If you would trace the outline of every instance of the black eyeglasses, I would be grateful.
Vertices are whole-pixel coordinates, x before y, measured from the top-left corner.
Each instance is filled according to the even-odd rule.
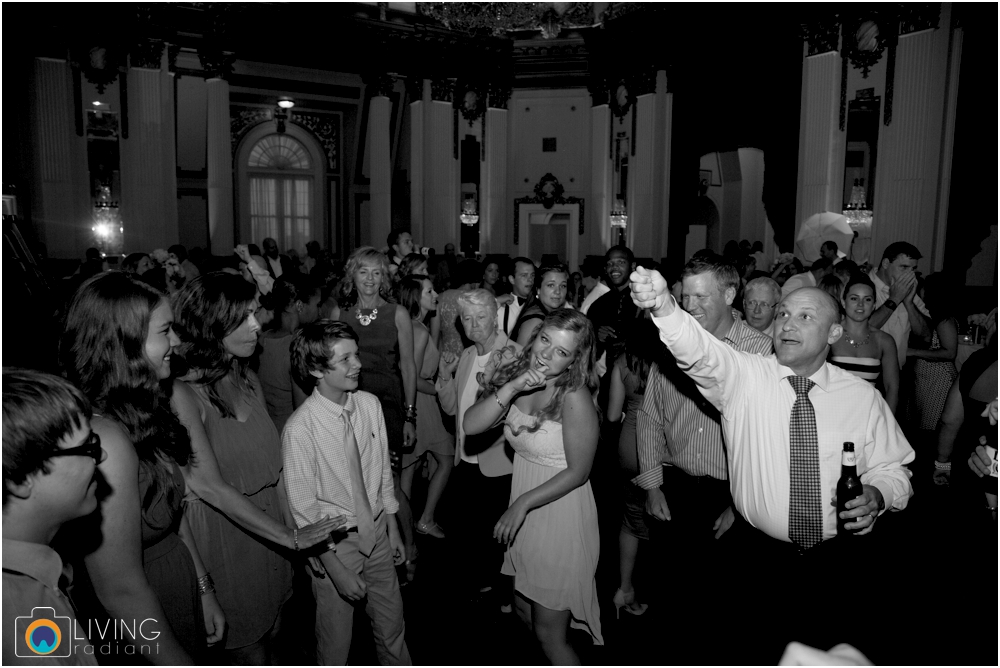
[[[82,445],[66,449],[58,449],[51,453],[48,458],[75,456],[83,456],[90,457],[94,460],[96,464],[100,463],[103,457],[103,452],[99,435],[92,431]]]

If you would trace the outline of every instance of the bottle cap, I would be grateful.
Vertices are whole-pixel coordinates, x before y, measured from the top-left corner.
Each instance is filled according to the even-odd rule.
[[[844,451],[854,452],[854,443],[852,442],[844,442],[843,447]]]

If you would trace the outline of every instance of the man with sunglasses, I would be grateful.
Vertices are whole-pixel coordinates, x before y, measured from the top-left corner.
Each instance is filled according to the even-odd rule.
[[[67,624],[76,617],[64,590],[70,576],[57,553],[48,545],[65,522],[91,514],[97,507],[97,466],[105,455],[98,436],[90,430],[91,409],[87,400],[76,388],[61,378],[31,370],[3,369],[3,454],[2,543],[3,579],[3,645],[2,660],[4,665],[97,665],[94,656],[73,645],[87,644],[83,624],[71,631]]]
[[[773,336],[773,324],[775,309],[781,297],[781,287],[772,279],[768,277],[758,277],[748,282],[744,290],[743,303],[745,317],[747,324],[769,337]]]

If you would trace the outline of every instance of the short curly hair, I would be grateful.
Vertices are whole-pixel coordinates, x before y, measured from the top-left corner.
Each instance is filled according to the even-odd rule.
[[[344,322],[322,319],[304,326],[297,331],[290,346],[291,361],[292,369],[299,383],[309,386],[314,382],[313,371],[323,371],[329,367],[332,348],[338,340],[350,339],[358,343],[359,337],[352,327]]]

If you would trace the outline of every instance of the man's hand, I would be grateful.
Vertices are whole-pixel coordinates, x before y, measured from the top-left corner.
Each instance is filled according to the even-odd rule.
[[[936,467],[932,475],[932,480],[935,485],[940,486],[946,486],[950,485],[950,470],[938,469]]]
[[[616,329],[612,326],[604,325],[599,328],[597,335],[600,343],[604,344],[608,339],[617,340],[618,337]]]
[[[981,417],[988,417],[991,426],[996,426],[998,422],[998,398],[996,398],[991,402],[990,402],[981,414]]]
[[[911,272],[905,272],[892,281],[890,288],[890,299],[898,304],[903,303],[907,298],[911,299],[916,288],[917,282],[915,273]]]
[[[496,301],[499,308],[507,305],[513,303],[514,299],[513,293],[508,293],[503,295],[496,297]]]
[[[633,301],[638,307],[651,309],[654,316],[660,317],[672,314],[676,306],[669,293],[667,282],[658,270],[650,270],[640,266],[630,274],[631,288],[631,293]]]
[[[862,494],[846,503],[846,510],[839,514],[840,519],[852,519],[856,521],[845,524],[845,528],[850,531],[856,532],[856,535],[864,535],[871,532],[879,513],[884,507],[884,501],[881,493],[876,487],[869,485],[864,485]],[[832,504],[835,508],[837,504],[836,494],[832,499]]]
[[[314,556],[307,559],[307,565],[314,576],[320,579],[324,579],[327,572],[320,558]]]
[[[405,544],[399,532],[394,516],[389,516],[388,521],[390,525],[388,528],[388,535],[390,550],[394,565],[399,565],[404,563],[406,556]]]
[[[338,592],[344,599],[352,602],[359,601],[365,597],[367,587],[361,575],[348,569],[342,563],[331,571],[328,572]]]
[[[648,514],[661,521],[668,521],[672,518],[663,492],[658,488],[647,490],[647,497],[645,509]]]
[[[980,436],[979,444],[971,454],[968,463],[970,469],[979,477],[989,476],[991,474],[990,465],[991,459],[987,453],[985,447],[988,443],[986,436]]]
[[[733,525],[735,519],[734,510],[730,504],[723,512],[714,523],[713,528],[716,532],[714,536],[716,540],[720,539],[723,534]]]

